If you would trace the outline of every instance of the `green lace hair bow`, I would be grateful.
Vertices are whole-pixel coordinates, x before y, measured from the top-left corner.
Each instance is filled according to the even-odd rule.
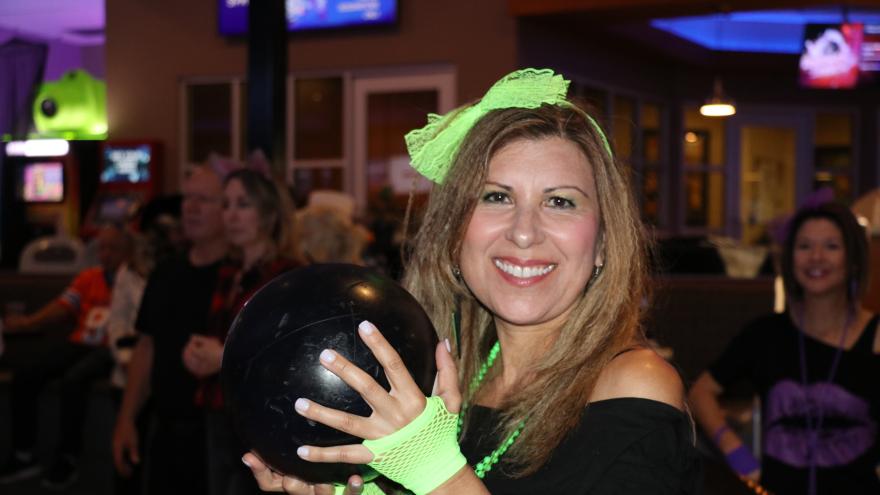
[[[569,81],[549,69],[526,68],[510,73],[495,83],[477,104],[456,109],[444,115],[428,114],[428,123],[425,127],[410,131],[405,137],[412,165],[419,173],[431,181],[439,184],[443,182],[463,140],[477,121],[492,110],[507,108],[537,108],[543,104],[560,105],[571,105],[566,98]],[[612,152],[604,133],[592,117],[587,116],[589,120],[601,137],[606,150],[611,157]]]

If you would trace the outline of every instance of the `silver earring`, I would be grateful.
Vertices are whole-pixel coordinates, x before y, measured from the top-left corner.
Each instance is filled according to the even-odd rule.
[[[460,268],[456,265],[455,264],[452,268],[452,272],[454,276],[457,280],[461,281],[461,272]]]

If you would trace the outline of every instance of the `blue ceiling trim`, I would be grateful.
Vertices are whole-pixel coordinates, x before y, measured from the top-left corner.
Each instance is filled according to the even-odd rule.
[[[712,50],[748,52],[795,54],[801,52],[805,24],[831,24],[844,22],[843,10],[839,8],[814,8],[809,9],[738,12],[723,14],[662,19],[657,19],[650,21],[653,27],[663,30]],[[848,15],[849,22],[861,22],[867,24],[880,24],[880,11],[858,10],[849,10]]]

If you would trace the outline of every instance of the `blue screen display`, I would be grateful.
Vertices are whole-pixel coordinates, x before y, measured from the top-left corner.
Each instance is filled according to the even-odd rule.
[[[150,179],[150,170],[152,149],[147,145],[129,147],[119,146],[107,146],[104,150],[104,166],[99,179],[102,184],[115,183],[147,183]]]
[[[312,30],[363,25],[377,25],[393,23],[397,18],[397,0],[285,0],[288,31]],[[218,16],[219,30],[222,35],[246,35],[248,22],[248,0],[218,0]]]

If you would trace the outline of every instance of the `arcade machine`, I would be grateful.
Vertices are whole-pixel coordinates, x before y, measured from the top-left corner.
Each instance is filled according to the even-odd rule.
[[[2,228],[3,249],[0,257],[3,267],[15,268],[19,262],[19,256],[27,244],[36,239],[55,235],[76,237],[79,232],[83,211],[82,205],[90,203],[96,187],[90,187],[82,178],[96,176],[100,142],[94,141],[36,140],[6,142],[3,164],[3,178],[4,190]]]
[[[1,182],[3,203],[1,229],[3,249],[0,255],[0,264],[13,268],[18,262],[20,254],[27,244],[37,238],[55,235],[77,236],[85,205],[91,205],[97,186],[100,144],[106,137],[106,85],[83,70],[65,72],[58,80],[41,83],[32,105],[32,115],[36,132],[27,136],[14,136],[23,140],[14,141],[11,136],[4,136],[5,142]]]
[[[83,237],[91,237],[102,224],[111,223],[127,224],[134,220],[143,205],[155,196],[161,186],[161,144],[155,141],[106,141],[102,146],[100,171],[97,188],[94,199],[85,216],[81,233]]]

